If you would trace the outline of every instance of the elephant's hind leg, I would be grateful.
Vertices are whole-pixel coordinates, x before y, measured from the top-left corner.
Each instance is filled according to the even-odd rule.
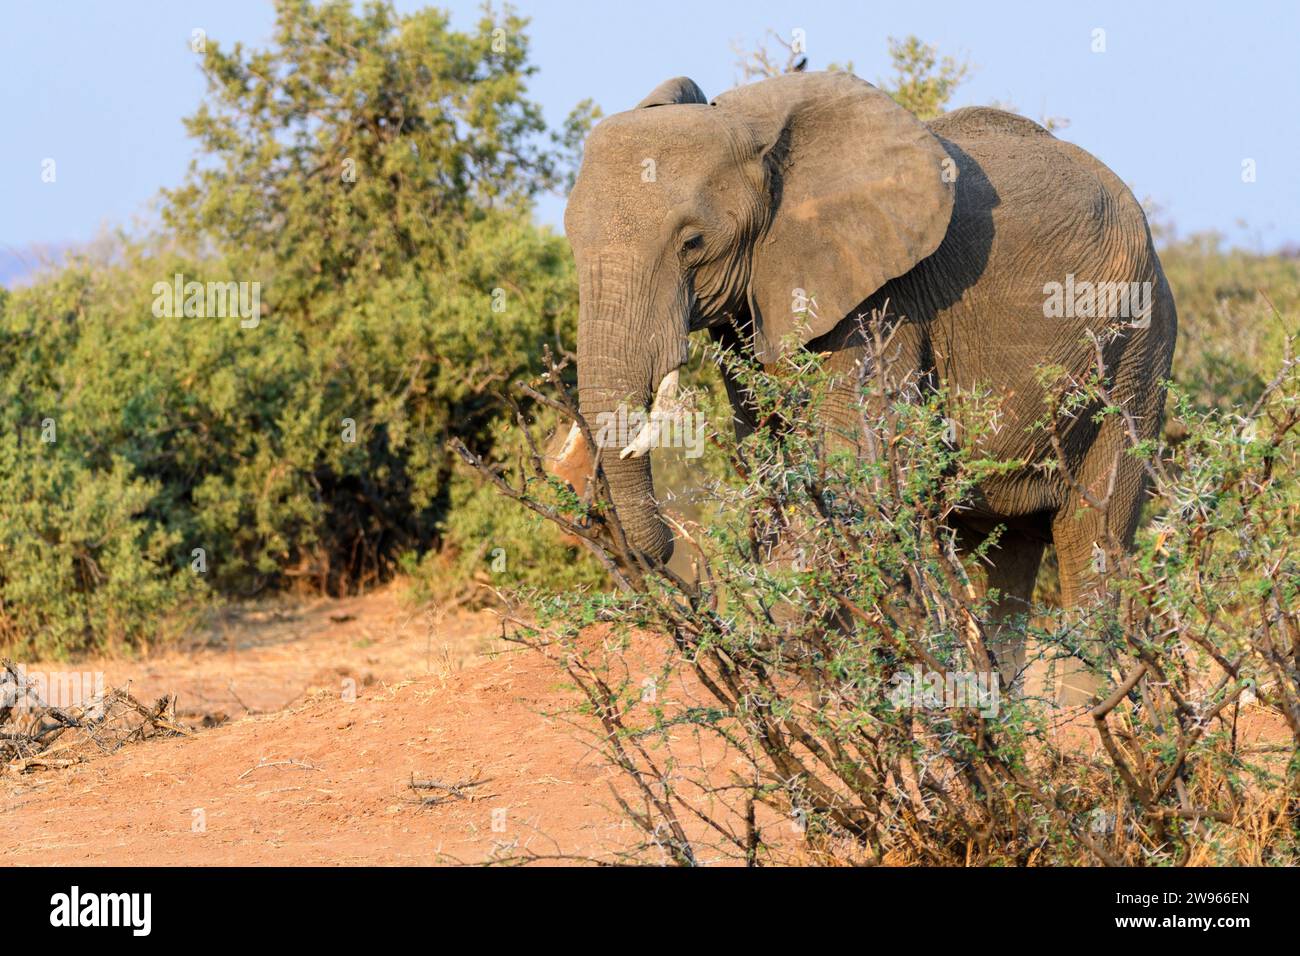
[[[1119,425],[1110,419],[1079,478],[1095,500],[1106,499],[1102,510],[1085,503],[1077,490],[1070,493],[1071,506],[1060,510],[1052,522],[1052,534],[1059,565],[1062,606],[1081,617],[1087,616],[1105,596],[1108,567],[1115,549],[1131,550],[1145,497],[1146,483],[1142,462],[1123,452],[1125,439],[1114,434]],[[1072,661],[1061,668],[1058,701],[1067,707],[1088,705],[1101,684],[1094,667],[1085,666],[1082,661]],[[1106,648],[1093,644],[1092,653],[1101,656]]]

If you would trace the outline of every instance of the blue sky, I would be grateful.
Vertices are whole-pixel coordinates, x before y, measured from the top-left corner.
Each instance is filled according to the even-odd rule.
[[[530,91],[554,124],[581,98],[591,96],[609,113],[628,108],[662,79],[679,74],[691,75],[711,97],[737,80],[732,42],[750,45],[771,28],[786,36],[796,27],[804,30],[812,68],[852,60],[859,75],[874,82],[888,73],[886,37],[912,34],[972,63],[975,73],[958,91],[953,104],[1014,103],[1029,116],[1066,116],[1071,124],[1061,135],[1093,152],[1132,186],[1139,198],[1152,197],[1182,234],[1216,228],[1236,244],[1262,250],[1300,241],[1300,5],[1291,0],[1148,2],[929,2],[917,4],[806,0],[800,2],[679,0],[519,0],[517,8],[532,19],[533,59],[540,69]],[[88,241],[102,225],[130,224],[163,186],[181,182],[193,151],[180,119],[194,110],[205,88],[188,40],[195,27],[224,43],[264,44],[270,36],[274,10],[264,0],[125,0],[121,2],[0,0],[0,114],[5,126],[0,161],[0,257],[33,245]],[[477,2],[443,2],[459,28],[474,24]],[[564,200],[555,196],[539,204],[539,219],[559,226]],[[56,182],[41,182],[42,161],[56,160]],[[1242,182],[1242,162],[1254,159],[1256,182]],[[1091,52],[1096,28],[1105,30],[1105,53]],[[401,0],[399,10],[426,4]]]

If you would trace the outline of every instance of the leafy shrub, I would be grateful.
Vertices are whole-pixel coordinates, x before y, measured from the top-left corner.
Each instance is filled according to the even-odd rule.
[[[980,594],[980,554],[958,556],[950,521],[980,478],[1007,465],[944,441],[950,418],[978,437],[997,411],[984,400],[921,390],[881,370],[859,381],[862,412],[878,454],[861,456],[840,452],[815,413],[830,384],[816,356],[795,351],[772,376],[736,363],[770,426],[745,439],[732,460],[733,478],[713,484],[720,518],[683,536],[702,566],[698,581],[686,580],[627,551],[606,494],[598,494],[586,512],[588,545],[615,569],[616,589],[602,594],[525,596],[538,617],[515,634],[568,672],[598,726],[593,742],[624,775],[623,806],[646,839],[631,858],[689,864],[713,860],[973,864],[1078,864],[1295,863],[1300,857],[1300,569],[1292,552],[1300,518],[1297,476],[1300,368],[1291,355],[1252,409],[1194,411],[1188,397],[1178,399],[1190,436],[1175,448],[1134,446],[1150,468],[1154,516],[1131,555],[1107,541],[1101,599],[1075,610],[1041,609],[1008,625],[1029,642],[1031,664],[1018,676],[999,668],[989,594]],[[1089,379],[1054,383],[1053,409],[1120,416],[1100,367]],[[1097,685],[1088,704],[1068,708],[1055,690],[1067,666]],[[571,529],[574,516],[517,486],[505,492]]]
[[[402,554],[436,548],[449,528],[462,552],[474,549],[469,534],[499,535],[466,519],[447,524],[453,500],[473,502],[473,494],[453,487],[448,437],[488,453],[504,410],[491,394],[523,376],[544,344],[573,337],[577,294],[566,243],[531,221],[531,198],[564,179],[567,147],[583,132],[591,110],[575,111],[563,136],[547,141],[537,106],[527,99],[526,21],[488,11],[470,32],[453,31],[439,10],[397,15],[389,4],[279,3],[274,43],[262,52],[209,42],[202,62],[210,96],[187,125],[202,149],[186,184],[164,194],[162,227],[152,236],[113,239],[100,256],[86,256],[0,300],[0,422],[9,464],[0,480],[6,549],[0,564],[1,640],[69,650],[116,642],[159,641],[165,617],[206,593],[236,597],[296,585],[337,594],[389,576]],[[262,310],[252,317],[156,315],[156,284],[170,285],[179,273],[185,282],[256,282]],[[56,423],[57,443],[39,445],[31,428],[47,418]],[[567,549],[529,538],[539,555],[563,562]],[[206,572],[191,571],[195,548],[205,552]]]
[[[1199,406],[1225,408],[1255,402],[1283,357],[1288,330],[1281,316],[1295,315],[1300,308],[1300,259],[1279,255],[1261,255],[1238,249],[1225,250],[1218,235],[1207,234],[1165,244],[1160,254],[1179,312],[1179,341],[1175,356],[1174,376]]]

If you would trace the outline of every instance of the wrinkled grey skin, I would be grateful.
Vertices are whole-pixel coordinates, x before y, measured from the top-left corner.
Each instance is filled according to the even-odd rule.
[[[845,373],[845,399],[831,407],[829,427],[854,428],[853,364],[870,358],[856,316],[885,305],[902,320],[893,342],[901,364],[963,390],[990,389],[1001,399],[1002,423],[983,451],[1030,464],[979,489],[978,506],[961,526],[968,547],[999,523],[1006,526],[987,582],[1003,591],[1004,612],[1024,606],[1047,541],[1058,548],[1064,602],[1076,605],[1094,584],[1094,545],[1106,536],[1099,513],[1085,508],[1062,474],[1034,467],[1056,459],[1045,432],[1029,427],[1045,410],[1034,368],[1051,363],[1084,376],[1096,361],[1085,332],[1115,325],[1111,318],[1045,318],[1045,283],[1075,280],[1152,283],[1150,326],[1128,329],[1104,349],[1114,395],[1127,404],[1143,440],[1159,433],[1176,331],[1176,312],[1140,206],[1122,182],[1092,156],[1021,117],[991,109],[963,109],[923,124],[874,87],[845,73],[787,75],[734,90],[709,103],[690,79],[669,80],[632,110],[612,116],[593,129],[566,213],[566,231],[575,255],[580,280],[579,387],[581,409],[589,423],[621,402],[644,409],[664,376],[685,361],[687,335],[700,329],[728,341],[733,323],[745,330],[736,344],[756,361],[771,363],[787,335],[799,331],[796,288],[814,297],[816,313],[799,335],[808,348],[831,352],[830,366]],[[1109,521],[1116,538],[1131,544],[1143,498],[1144,474],[1112,419],[1098,429],[1085,414],[1064,426],[1067,460],[1076,479],[1104,497],[1114,472]],[[619,516],[639,548],[665,560],[673,539],[656,508],[649,456],[620,461],[614,448],[601,455]],[[741,430],[748,420],[738,392],[729,388]]]

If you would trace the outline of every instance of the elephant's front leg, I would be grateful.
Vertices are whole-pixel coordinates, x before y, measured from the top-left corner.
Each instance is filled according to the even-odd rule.
[[[989,549],[985,560],[971,563],[971,581],[980,600],[990,597],[985,624],[988,647],[999,670],[1002,687],[1017,693],[1023,689],[1026,667],[1027,628],[1032,609],[1033,593],[1046,544],[1046,533],[1004,527],[1000,531],[995,545]],[[958,546],[961,553],[970,554],[985,540],[985,535],[967,528],[959,528]]]

